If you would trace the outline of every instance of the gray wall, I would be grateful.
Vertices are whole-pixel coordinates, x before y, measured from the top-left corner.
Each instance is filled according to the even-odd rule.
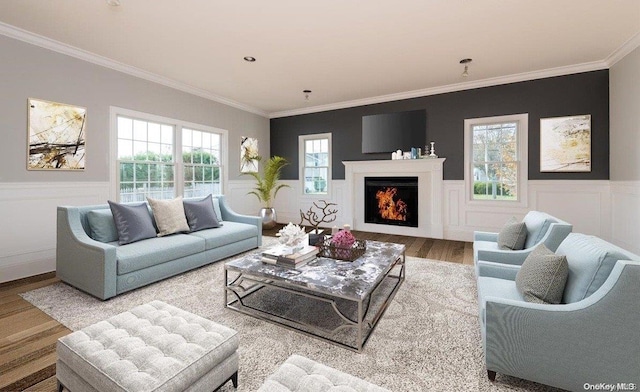
[[[610,71],[611,143],[611,180],[618,181],[640,181],[640,47],[636,49],[613,66]]]
[[[283,179],[298,179],[298,135],[331,132],[333,148],[332,174],[334,179],[344,179],[344,160],[359,160],[390,159],[390,154],[361,154],[361,118],[365,115],[422,109],[427,110],[427,122],[425,142],[436,141],[436,154],[447,159],[444,165],[444,179],[449,180],[464,180],[464,119],[523,113],[529,113],[529,136],[528,145],[529,167],[528,179],[578,179],[582,180],[609,179],[609,79],[608,70],[590,72],[435,95],[392,102],[282,118],[271,119],[271,154],[285,156],[293,164],[284,168]],[[539,173],[540,144],[539,133],[540,118],[574,115],[592,114],[592,173]],[[395,149],[392,145],[390,151]]]
[[[229,179],[251,180],[246,176],[239,177],[240,142],[241,136],[258,137],[261,154],[269,155],[269,120],[263,117],[87,62],[0,35],[0,130],[2,137],[0,144],[0,182],[74,181],[109,181],[109,107],[115,106],[223,129],[229,131]],[[81,106],[88,108],[87,119],[86,170],[77,172],[61,171],[27,171],[27,98],[35,98]]]

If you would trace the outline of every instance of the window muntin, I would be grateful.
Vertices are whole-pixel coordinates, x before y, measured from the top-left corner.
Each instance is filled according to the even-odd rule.
[[[308,137],[303,139],[303,158],[304,156],[302,173],[303,179],[303,193],[307,195],[322,195],[328,193],[330,166],[330,141],[329,137],[317,137]]]
[[[520,169],[518,159],[518,122],[498,122],[485,124],[475,124],[471,126],[472,142],[473,184],[472,200],[495,200],[514,201],[518,200],[518,173]]]

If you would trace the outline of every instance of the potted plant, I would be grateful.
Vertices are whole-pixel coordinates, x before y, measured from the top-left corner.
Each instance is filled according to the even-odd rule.
[[[289,185],[283,184],[278,184],[281,171],[284,166],[288,165],[288,161],[284,158],[279,156],[273,156],[265,163],[262,176],[259,172],[254,172],[242,173],[253,176],[256,181],[256,185],[253,191],[247,193],[256,196],[263,205],[260,212],[263,223],[263,228],[269,229],[276,226],[276,212],[272,205],[272,201],[276,196],[279,190]]]

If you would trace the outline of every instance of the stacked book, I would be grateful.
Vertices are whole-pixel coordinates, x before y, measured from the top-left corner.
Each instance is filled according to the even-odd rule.
[[[288,268],[300,268],[316,258],[316,256],[319,252],[319,248],[314,246],[307,245],[294,253],[290,253],[290,248],[280,245],[278,245],[262,252],[262,262],[264,263],[276,265]]]

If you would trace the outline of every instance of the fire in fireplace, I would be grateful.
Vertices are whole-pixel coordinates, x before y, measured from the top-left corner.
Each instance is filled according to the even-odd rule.
[[[414,227],[418,227],[418,177],[365,177],[365,223],[394,225]]]

